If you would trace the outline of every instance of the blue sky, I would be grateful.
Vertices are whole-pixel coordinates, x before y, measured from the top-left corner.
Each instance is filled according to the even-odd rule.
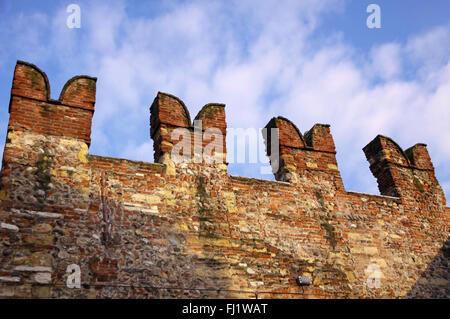
[[[450,116],[450,2],[445,0],[371,0],[216,1],[10,1],[0,0],[0,147],[3,151],[8,118],[8,107],[12,76],[16,60],[24,60],[38,65],[49,76],[52,98],[57,98],[65,82],[74,75],[85,74],[98,77],[96,110],[93,122],[91,153],[153,162],[152,142],[149,137],[149,107],[158,91],[171,93],[181,98],[187,105],[193,118],[204,104],[211,102],[225,102],[228,127],[261,128],[274,116],[282,115],[292,120],[303,133],[317,123],[329,123],[336,143],[338,163],[346,189],[379,194],[375,182],[361,149],[378,134],[390,136],[405,149],[419,142],[426,143],[435,167],[437,176],[446,194],[450,199],[450,130],[448,126]],[[229,164],[230,174],[273,179],[266,175],[259,175],[259,165]],[[370,29],[366,27],[367,7],[371,2],[381,6],[381,29]],[[70,29],[66,27],[67,7],[72,2],[81,7],[81,29]]]

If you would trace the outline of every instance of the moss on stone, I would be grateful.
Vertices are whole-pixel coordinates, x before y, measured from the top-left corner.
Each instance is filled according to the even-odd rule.
[[[415,187],[423,194],[425,191],[422,184],[416,176],[414,176],[413,179]]]
[[[40,156],[36,163],[36,167],[37,169],[35,173],[38,182],[44,190],[48,190],[48,185],[51,181],[51,175],[50,173],[53,163],[50,158],[48,154],[46,149],[44,149],[44,153]]]
[[[322,193],[318,190],[316,190],[315,193],[315,195],[320,205],[324,208],[325,208],[325,204]]]
[[[320,224],[326,230],[327,234],[327,238],[332,248],[335,249],[337,242],[335,232],[335,230],[334,228],[327,220]]]
[[[31,83],[33,88],[39,88],[40,84],[41,86],[40,80],[40,76],[37,72],[33,71],[32,74],[32,79]]]
[[[204,111],[205,117],[209,119],[213,119],[216,113],[216,109],[220,106],[212,105],[210,105],[206,107]]]

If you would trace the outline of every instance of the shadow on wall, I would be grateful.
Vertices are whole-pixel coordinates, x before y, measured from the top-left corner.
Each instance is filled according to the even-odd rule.
[[[439,252],[429,264],[427,268],[415,284],[406,297],[409,298],[450,298],[450,236],[449,236]]]

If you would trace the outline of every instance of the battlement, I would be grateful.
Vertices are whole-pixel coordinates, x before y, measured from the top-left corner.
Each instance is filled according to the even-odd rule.
[[[420,143],[409,148],[405,151],[394,141],[388,137],[379,135],[367,145],[363,149],[370,164],[370,168],[373,174],[377,179],[379,189],[381,194],[391,196],[397,196],[415,201],[425,201],[436,202],[441,207],[445,207],[446,201],[443,191],[435,177],[434,168],[427,150],[426,144]]]
[[[158,93],[150,109],[151,114],[150,121],[150,137],[154,140],[155,162],[159,162],[164,161],[163,156],[170,154],[175,144],[180,143],[180,134],[177,134],[177,129],[186,129],[186,132],[180,132],[183,137],[181,141],[186,146],[184,150],[189,154],[180,154],[193,158],[200,153],[207,144],[212,147],[220,148],[220,153],[224,155],[220,157],[220,162],[225,162],[226,144],[225,137],[226,139],[225,105],[218,103],[210,103],[205,105],[197,115],[192,123],[189,112],[182,100],[170,94],[158,92]],[[216,138],[213,145],[210,145],[213,134]],[[205,132],[209,133],[205,138]]]
[[[276,166],[278,169],[275,173],[276,180],[289,181],[295,183],[299,181],[299,177],[311,179],[316,178],[330,181],[337,188],[343,190],[343,183],[338,168],[335,154],[336,152],[333,138],[330,132],[330,125],[316,124],[303,136],[298,128],[289,120],[283,117],[272,118],[266,126],[269,132],[266,139],[267,149],[267,155],[272,159],[270,140],[271,141],[272,128],[278,129],[278,134],[280,161]]]
[[[10,116],[0,181],[0,297],[27,298],[255,298],[357,298],[448,297],[448,241],[450,220],[444,194],[435,176],[433,166],[425,144],[417,144],[404,151],[392,139],[379,135],[363,149],[379,187],[381,196],[345,191],[336,160],[336,149],[329,125],[317,124],[303,135],[293,122],[283,117],[273,117],[266,126],[264,138],[276,181],[263,180],[229,175],[226,161],[226,135],[225,104],[207,103],[192,121],[188,110],[182,100],[170,94],[158,92],[150,108],[150,136],[154,142],[155,164],[89,154],[91,124],[94,111],[96,78],[78,75],[67,82],[57,100],[50,99],[50,88],[46,74],[33,65],[18,60],[14,73],[9,110]],[[68,271],[74,264],[80,268],[80,288],[70,288],[66,284],[75,275]],[[300,276],[310,277],[312,284],[300,287],[295,280]]]
[[[92,117],[94,112],[96,85],[96,78],[85,76],[76,76],[67,81],[62,90],[58,100],[54,100],[50,98],[50,87],[47,75],[34,65],[23,61],[18,61],[15,68],[11,92],[11,97],[9,107],[10,119],[8,127],[8,131],[31,131],[44,134],[59,136],[64,136],[78,138],[90,144],[90,137]]]

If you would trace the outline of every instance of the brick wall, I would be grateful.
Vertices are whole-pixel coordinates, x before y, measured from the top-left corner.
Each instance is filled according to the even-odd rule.
[[[293,123],[282,117],[273,118],[265,127],[278,129],[280,161],[275,173],[276,181],[230,176],[227,172],[225,138],[226,130],[225,105],[207,104],[194,119],[202,121],[202,127],[195,126],[184,103],[170,94],[158,93],[151,107],[150,134],[154,141],[155,164],[89,155],[90,133],[95,101],[95,78],[85,76],[75,77],[67,82],[58,101],[49,99],[50,89],[46,75],[33,65],[18,60],[15,70],[9,110],[10,116],[0,181],[0,296],[7,298],[53,297],[96,298],[228,298],[356,298],[449,297],[449,210],[424,143],[404,151],[390,138],[378,136],[363,149],[378,183],[382,196],[345,191],[337,165],[335,145],[328,125],[317,124],[303,135]],[[169,154],[183,137],[176,131],[189,132],[186,142],[192,156],[212,145],[220,162],[174,162]],[[77,264],[81,270],[81,289],[66,287],[68,265]],[[312,285],[299,286],[296,281],[298,275],[311,277]],[[211,133],[210,139],[201,141],[194,137],[194,132]],[[380,284],[374,287],[368,279],[376,273]],[[270,130],[266,140],[270,147],[271,135]],[[219,130],[224,136],[213,136]]]

